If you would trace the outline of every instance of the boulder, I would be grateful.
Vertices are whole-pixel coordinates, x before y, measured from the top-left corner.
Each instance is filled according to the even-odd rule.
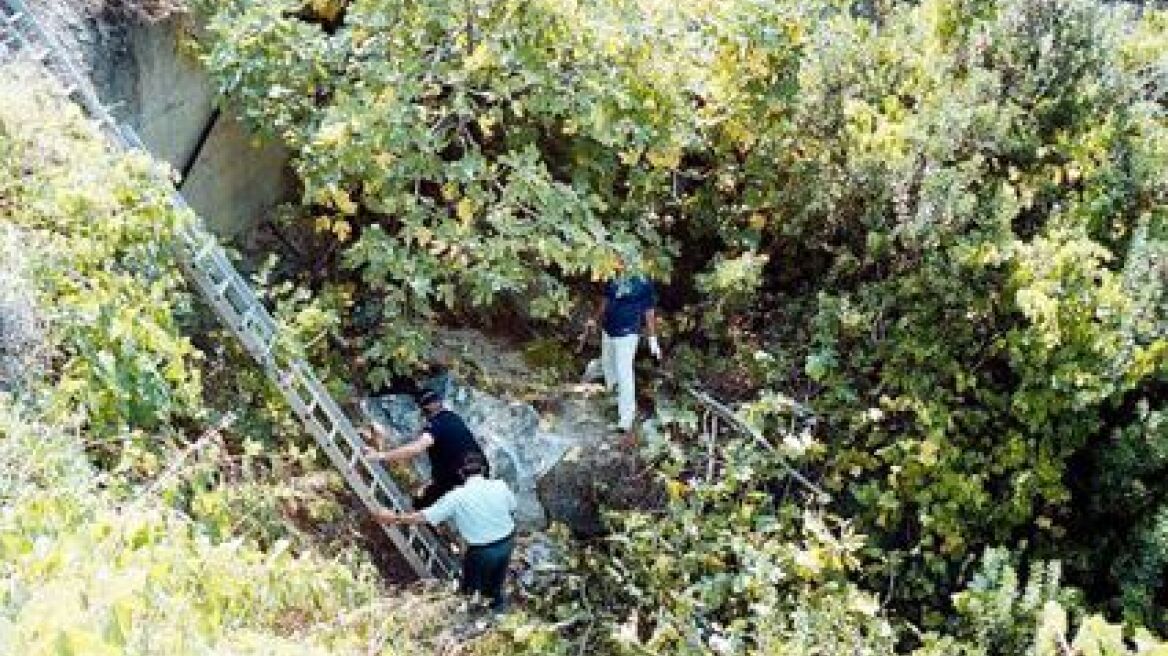
[[[599,513],[600,502],[613,486],[620,486],[626,466],[622,464],[632,456],[619,443],[618,435],[608,429],[604,409],[598,400],[584,396],[561,399],[554,408],[555,422],[560,430],[575,437],[571,446],[557,462],[545,472],[538,483],[538,495],[550,520],[563,523],[577,536],[586,537],[598,534],[602,530]]]
[[[462,416],[482,446],[491,465],[492,475],[507,481],[518,496],[517,519],[524,530],[540,529],[553,521],[563,522],[578,534],[592,534],[599,530],[596,489],[618,484],[625,468],[618,465],[624,458],[615,438],[607,429],[597,400],[578,394],[546,402],[547,410],[541,415],[532,404],[506,400],[444,377],[428,384],[443,389],[448,407]],[[422,423],[420,410],[410,395],[392,394],[366,399],[360,405],[370,418],[392,428],[399,444],[416,434]],[[414,465],[422,478],[429,478],[428,463],[421,457]]]

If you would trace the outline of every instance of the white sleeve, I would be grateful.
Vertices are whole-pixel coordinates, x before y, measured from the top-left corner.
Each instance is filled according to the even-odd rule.
[[[456,508],[458,499],[458,493],[462,488],[457,488],[446,493],[430,506],[420,511],[430,525],[437,525],[451,518]]]

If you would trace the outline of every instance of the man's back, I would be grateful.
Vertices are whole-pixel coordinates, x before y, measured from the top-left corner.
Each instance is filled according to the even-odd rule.
[[[434,524],[451,519],[464,539],[471,545],[485,545],[508,537],[514,531],[515,525],[511,515],[516,507],[516,499],[505,482],[476,475],[470,477],[463,485],[448,492],[434,504],[422,511],[429,523]]]
[[[482,453],[481,449],[463,420],[455,413],[447,409],[443,409],[428,419],[424,429],[433,439],[433,444],[426,450],[431,464],[431,471],[434,482],[440,485],[452,487],[458,483],[458,470],[464,461],[468,453]]]

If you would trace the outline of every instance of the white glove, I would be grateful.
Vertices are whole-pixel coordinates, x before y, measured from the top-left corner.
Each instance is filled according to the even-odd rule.
[[[592,359],[587,364],[582,375],[581,380],[582,383],[589,383],[603,378],[603,366],[600,359]]]
[[[649,348],[652,355],[659,360],[662,358],[662,351],[657,336],[649,336],[648,340]]]

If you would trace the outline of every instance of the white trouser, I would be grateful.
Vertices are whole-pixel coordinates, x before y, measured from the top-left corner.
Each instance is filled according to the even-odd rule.
[[[601,358],[606,388],[611,391],[615,385],[618,395],[618,405],[619,427],[627,432],[632,427],[636,409],[634,361],[639,342],[639,335],[635,333],[626,336],[612,337],[602,331]]]

